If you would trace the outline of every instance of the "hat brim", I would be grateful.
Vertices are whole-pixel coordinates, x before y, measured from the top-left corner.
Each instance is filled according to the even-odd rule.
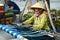
[[[40,4],[39,2],[35,4],[30,7],[32,9],[36,8],[40,9],[42,9],[40,8],[45,9],[43,5],[44,4]]]

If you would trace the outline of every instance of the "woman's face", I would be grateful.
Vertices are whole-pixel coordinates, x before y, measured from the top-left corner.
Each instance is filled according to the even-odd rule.
[[[35,8],[34,11],[37,12],[41,10],[41,8],[39,9],[40,8]]]
[[[33,11],[36,12],[40,11],[42,9],[40,8],[32,8]]]
[[[33,9],[37,12],[40,10],[37,8]]]

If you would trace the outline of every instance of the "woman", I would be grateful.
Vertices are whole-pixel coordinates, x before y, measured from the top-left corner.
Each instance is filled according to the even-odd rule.
[[[46,13],[43,5],[39,3],[34,4],[36,5],[31,6],[31,9],[35,11],[35,14],[30,18],[24,22],[20,24],[20,26],[24,25],[28,25],[28,27],[32,27],[34,31],[35,30],[50,30],[50,29],[48,25],[48,21]],[[33,25],[29,24],[33,22]]]

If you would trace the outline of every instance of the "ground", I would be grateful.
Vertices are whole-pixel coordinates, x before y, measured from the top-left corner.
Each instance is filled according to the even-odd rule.
[[[9,40],[15,38],[13,37],[9,34],[0,29],[0,40]]]

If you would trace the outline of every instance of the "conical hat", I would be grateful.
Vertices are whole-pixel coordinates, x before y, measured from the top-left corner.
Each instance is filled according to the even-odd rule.
[[[39,3],[37,3],[30,7],[33,8],[40,8],[45,9],[43,5],[38,2]]]

